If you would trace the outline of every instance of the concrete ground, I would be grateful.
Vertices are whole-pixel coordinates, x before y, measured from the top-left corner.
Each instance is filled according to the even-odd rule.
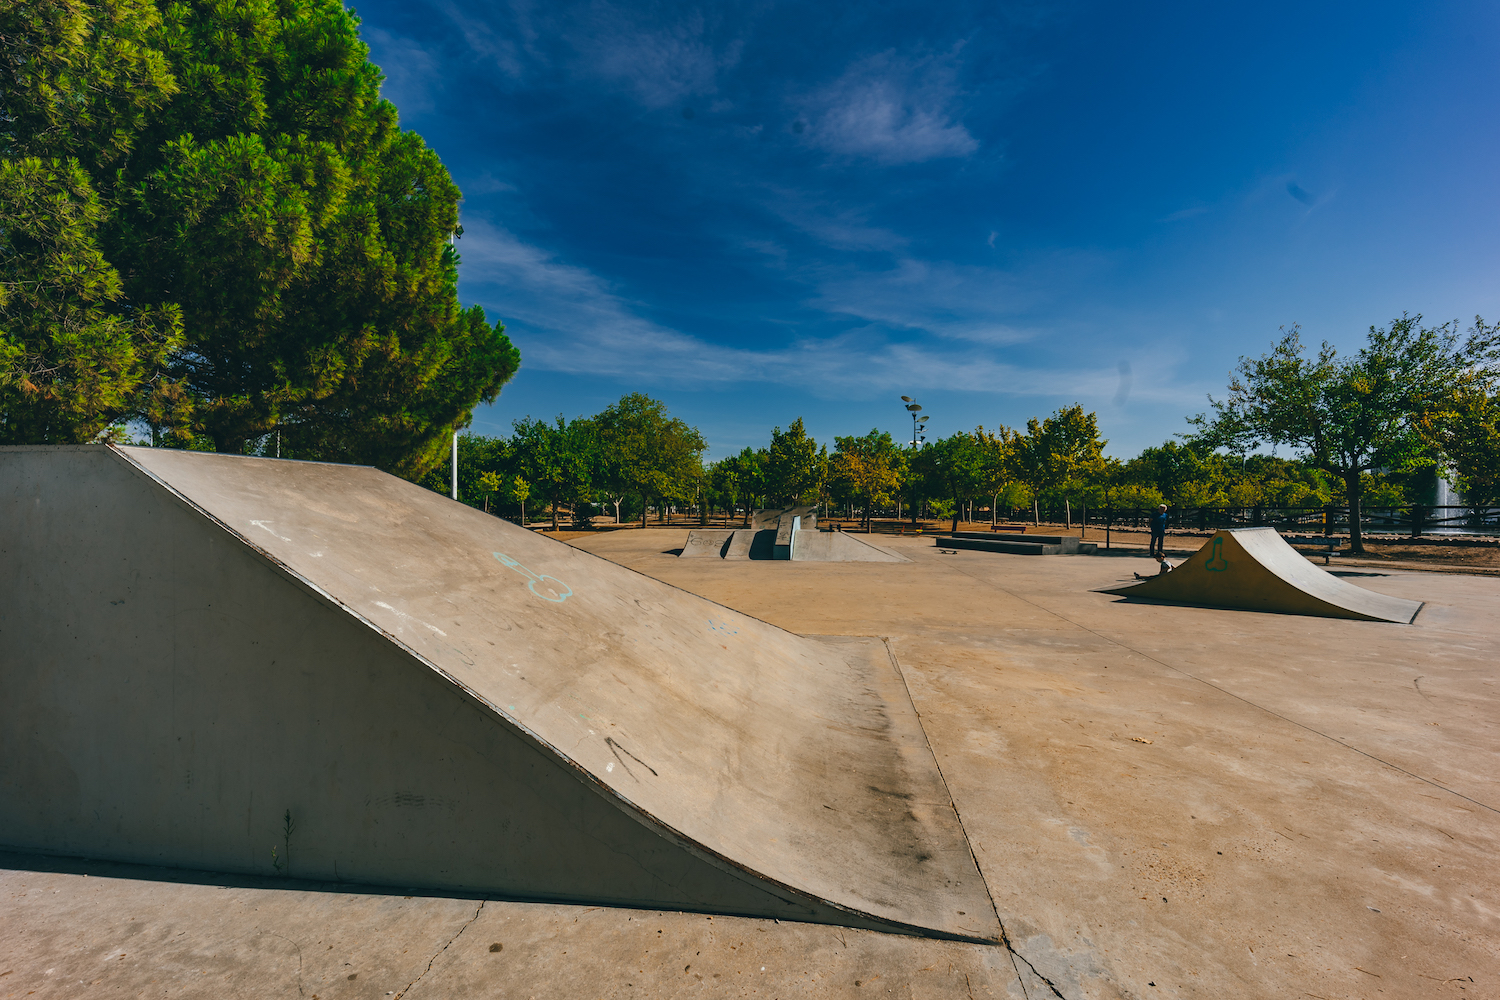
[[[915,560],[907,565],[676,560],[686,529],[600,533],[573,544],[796,632],[889,636],[1009,937],[1010,949],[759,920],[554,904],[461,899],[176,873],[101,863],[0,856],[0,996],[541,997],[667,996],[850,997],[1500,997],[1500,627],[1500,579],[1365,568],[1342,570],[1359,586],[1428,602],[1411,627],[1132,603],[1090,591],[1151,569],[1145,559],[942,554],[928,538],[876,538]]]

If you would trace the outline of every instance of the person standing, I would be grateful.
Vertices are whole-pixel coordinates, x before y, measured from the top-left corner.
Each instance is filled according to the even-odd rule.
[[[1164,554],[1165,536],[1168,518],[1168,509],[1166,504],[1161,504],[1156,513],[1150,518],[1150,556],[1159,562],[1164,561]]]

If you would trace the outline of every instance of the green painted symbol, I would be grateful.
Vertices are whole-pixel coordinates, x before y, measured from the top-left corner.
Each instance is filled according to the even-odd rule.
[[[1214,537],[1212,544],[1212,552],[1204,567],[1209,571],[1218,572],[1226,571],[1229,567],[1229,563],[1222,556],[1221,550],[1222,546],[1222,538]]]

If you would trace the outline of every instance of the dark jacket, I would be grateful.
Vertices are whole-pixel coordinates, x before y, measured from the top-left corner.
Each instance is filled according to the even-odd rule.
[[[1168,511],[1159,511],[1150,518],[1150,529],[1152,534],[1157,535],[1164,535],[1166,531],[1168,519]]]

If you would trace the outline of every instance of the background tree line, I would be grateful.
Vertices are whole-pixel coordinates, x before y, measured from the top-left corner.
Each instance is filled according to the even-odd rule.
[[[621,521],[678,506],[746,521],[755,507],[822,504],[828,512],[860,517],[909,515],[973,520],[978,509],[994,520],[1061,510],[1065,519],[1088,508],[1202,507],[1285,508],[1343,504],[1353,510],[1353,541],[1359,546],[1358,510],[1431,503],[1442,466],[1474,505],[1500,503],[1500,369],[1496,329],[1480,319],[1462,336],[1454,323],[1424,328],[1419,317],[1402,316],[1387,328],[1371,328],[1364,348],[1342,359],[1327,343],[1312,358],[1293,327],[1263,357],[1241,359],[1224,400],[1211,400],[1212,412],[1190,419],[1194,431],[1125,460],[1106,457],[1096,415],[1075,404],[1026,425],[960,432],[914,451],[877,428],[862,436],[834,437],[832,452],[807,434],[801,418],[773,431],[768,444],[704,465],[702,434],[669,415],[661,402],[630,394],[594,418],[518,421],[511,438],[461,438],[461,490],[466,502],[521,512],[526,502],[553,512],[608,506]],[[1265,444],[1286,446],[1288,458],[1260,453]],[[428,485],[446,491],[446,480],[434,471]]]

